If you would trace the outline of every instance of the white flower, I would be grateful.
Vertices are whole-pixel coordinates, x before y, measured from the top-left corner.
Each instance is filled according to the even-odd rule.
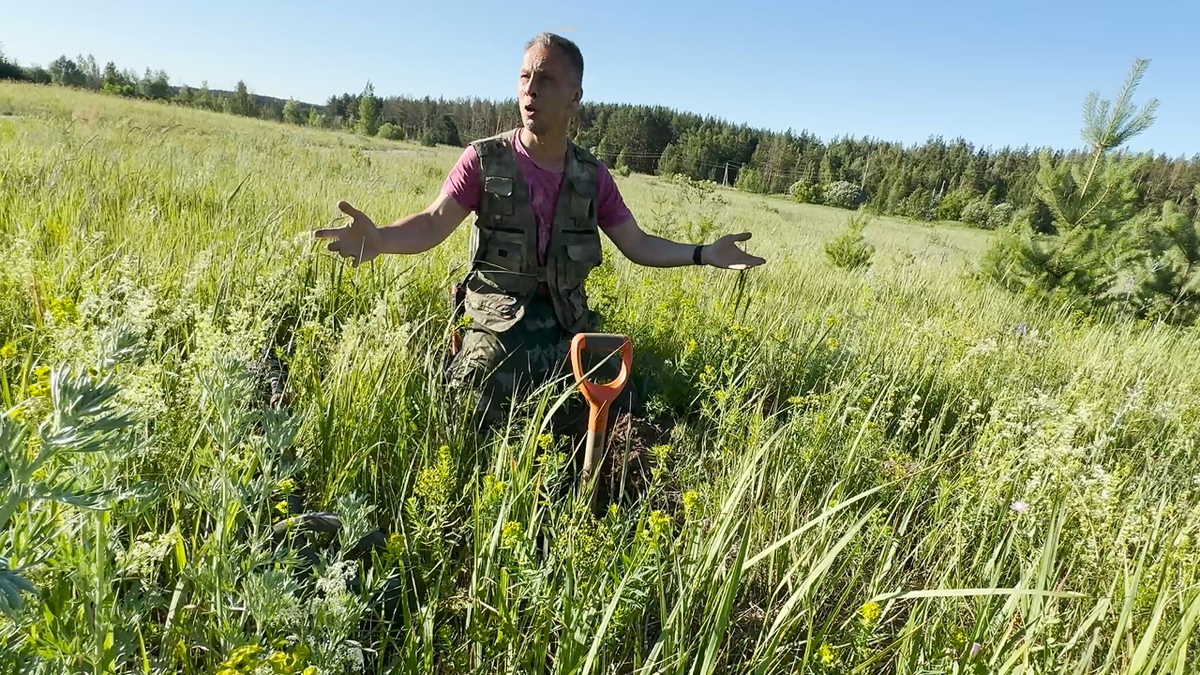
[[[1019,500],[1013,502],[1010,507],[1012,511],[1023,514],[1028,512],[1030,507],[1028,503],[1024,501]]]

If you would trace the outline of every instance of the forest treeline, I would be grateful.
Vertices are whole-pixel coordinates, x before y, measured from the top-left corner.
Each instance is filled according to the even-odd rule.
[[[725,183],[753,192],[790,195],[798,201],[827,204],[925,220],[957,220],[989,229],[1005,226],[1021,215],[1039,231],[1052,232],[1052,215],[1034,193],[1043,153],[1052,165],[1078,163],[1089,151],[1023,147],[983,148],[962,139],[931,138],[914,146],[871,138],[838,137],[825,141],[808,132],[777,132],[660,106],[585,103],[573,124],[574,141],[593,150],[608,166],[651,174],[682,174],[694,179]],[[0,77],[76,87],[288,123],[354,131],[361,134],[455,146],[517,126],[520,120],[516,99],[496,101],[476,98],[442,99],[376,95],[370,82],[362,92],[330,96],[323,105],[250,94],[243,81],[231,92],[171,85],[166,72],[118,70],[111,61],[101,68],[92,56],[60,57],[46,67],[22,67],[0,55]],[[1158,212],[1168,200],[1190,213],[1196,209],[1194,190],[1200,183],[1200,154],[1187,158],[1148,153],[1142,156],[1133,183],[1137,192],[1134,207]]]

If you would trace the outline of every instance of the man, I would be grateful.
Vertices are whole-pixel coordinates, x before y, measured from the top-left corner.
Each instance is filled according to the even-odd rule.
[[[702,264],[729,269],[748,269],[765,261],[742,251],[735,242],[748,240],[751,234],[728,235],[705,247],[673,242],[644,233],[626,207],[608,169],[594,157],[568,140],[568,124],[582,100],[583,57],[575,44],[560,36],[542,33],[528,43],[520,70],[518,94],[522,128],[469,145],[447,178],[438,198],[424,211],[381,228],[349,204],[341,201],[338,208],[353,220],[347,227],[317,231],[316,236],[332,240],[327,249],[349,259],[355,267],[384,253],[415,254],[430,250],[445,240],[472,210],[478,214],[472,232],[469,271],[460,288],[462,311],[471,322],[450,368],[451,384],[479,390],[478,406],[487,421],[495,421],[506,400],[523,385],[537,385],[563,372],[571,335],[597,328],[598,318],[588,307],[583,285],[590,271],[602,261],[600,231],[632,262],[654,268]]]

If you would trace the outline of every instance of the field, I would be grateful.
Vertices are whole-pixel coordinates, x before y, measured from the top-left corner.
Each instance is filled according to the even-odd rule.
[[[1200,523],[1200,337],[1197,332],[1087,318],[1006,295],[970,274],[988,236],[977,230],[876,219],[865,233],[878,250],[868,271],[848,272],[827,264],[820,243],[840,232],[848,212],[640,176],[618,181],[645,229],[683,239],[751,229],[750,250],[770,261],[751,272],[637,269],[610,249],[590,288],[605,327],[632,336],[636,377],[658,437],[641,438],[644,494],[595,521],[579,498],[559,496],[571,439],[548,435],[542,422],[562,383],[523,403],[503,431],[478,439],[442,383],[448,285],[461,271],[468,227],[427,256],[383,259],[353,271],[326,253],[310,232],[334,222],[339,198],[384,222],[426,207],[458,153],[24,84],[0,84],[0,384],[0,450],[0,672],[325,673],[359,672],[716,673],[1185,673],[1200,659],[1200,554],[1195,546]],[[272,534],[272,526],[299,510],[337,512],[343,528],[306,548]],[[264,353],[287,364],[284,407],[269,409],[263,389]],[[378,527],[379,547],[359,559],[353,544]]]

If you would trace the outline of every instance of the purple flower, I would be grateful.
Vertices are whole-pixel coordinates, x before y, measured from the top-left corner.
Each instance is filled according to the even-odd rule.
[[[977,642],[973,642],[970,649],[970,655],[972,658],[978,655],[983,649],[983,645]]]

